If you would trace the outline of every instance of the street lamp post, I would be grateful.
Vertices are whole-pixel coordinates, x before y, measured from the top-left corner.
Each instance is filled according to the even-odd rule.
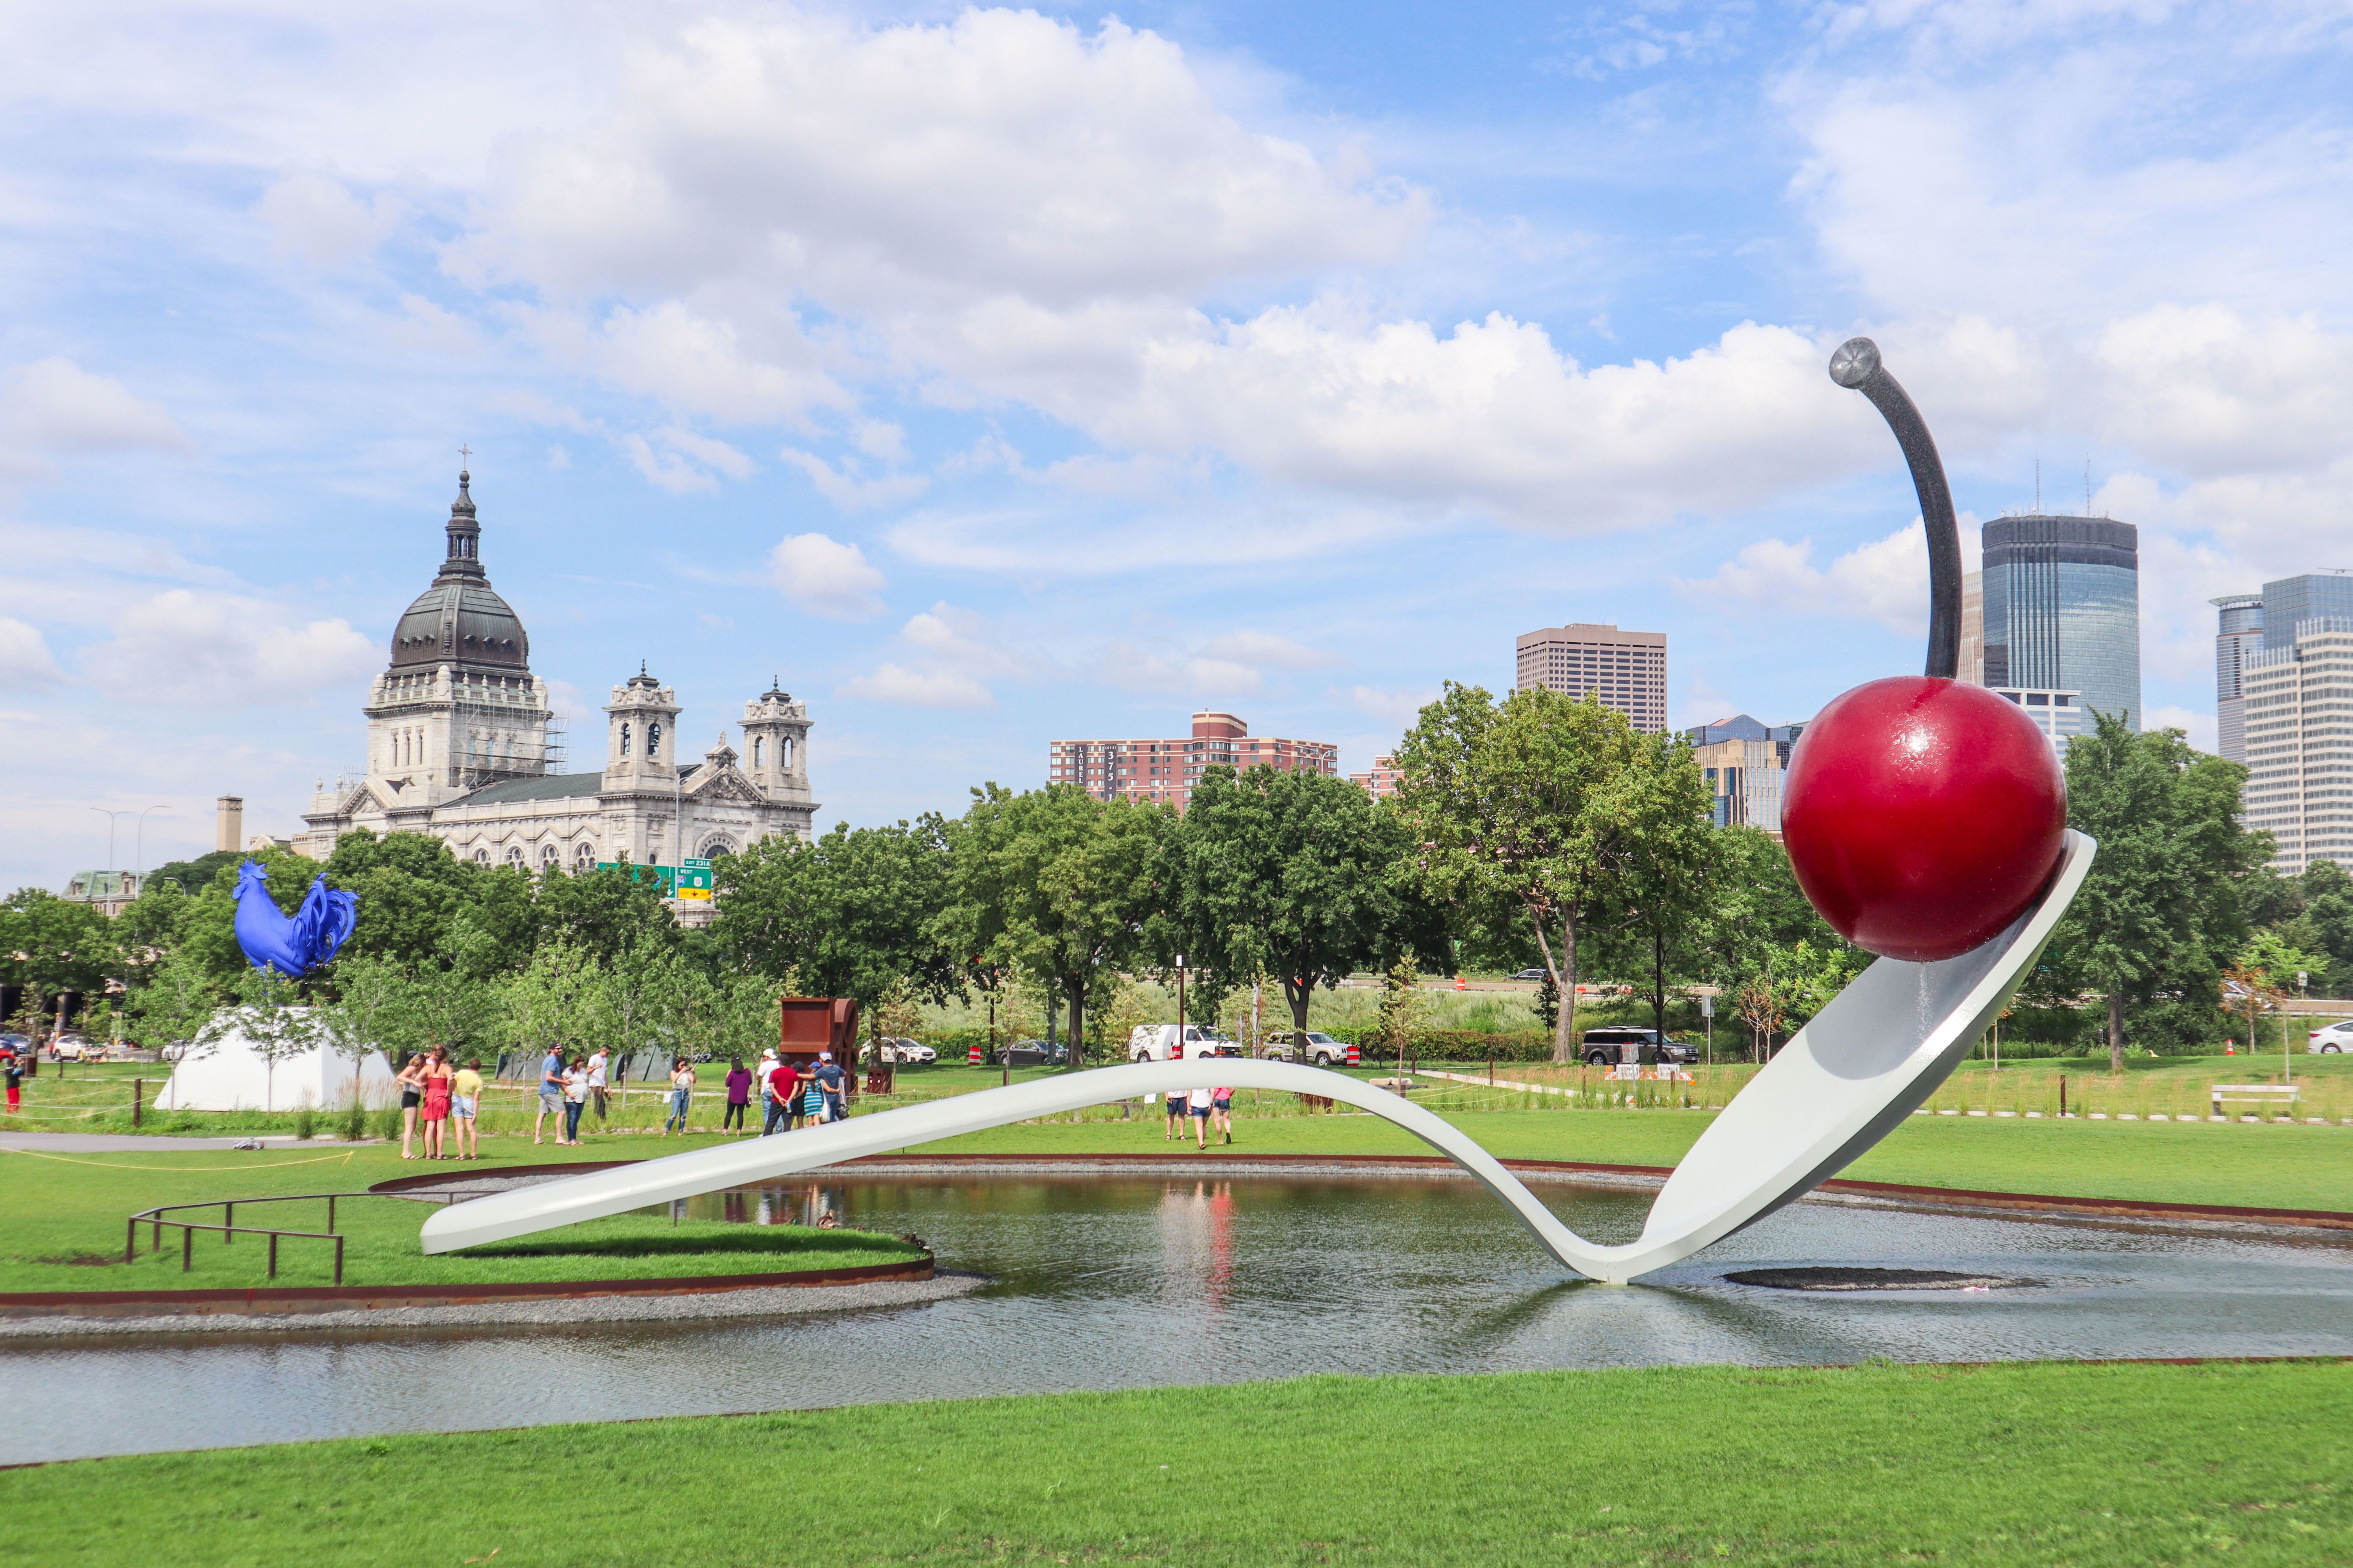
[[[91,806],[88,808],[110,817],[110,836],[107,870],[111,872],[114,868],[116,819],[121,815],[129,814],[127,809],[116,811]]]
[[[166,805],[159,805],[143,809],[139,815],[137,821],[137,831],[135,836],[134,871],[135,876],[143,879],[143,824],[145,816],[155,811],[169,809]]]

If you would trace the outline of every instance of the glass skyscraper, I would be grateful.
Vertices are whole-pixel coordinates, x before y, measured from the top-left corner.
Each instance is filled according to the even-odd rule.
[[[2344,716],[2353,710],[2353,573],[2328,570],[2266,583],[2261,594],[2228,595],[2211,601],[2221,612],[2217,640],[2218,731],[2221,753],[2250,770],[2243,795],[2244,823],[2274,837],[2274,868],[2293,876],[2323,858],[2353,867],[2353,733]]]
[[[2076,691],[2084,707],[2121,717],[2137,731],[2142,720],[2137,604],[2137,531],[2134,525],[2107,519],[2031,514],[2006,516],[1986,522],[1982,531],[1983,684],[1990,688]]]
[[[2219,753],[2227,760],[2242,763],[2246,761],[2244,725],[2244,673],[2247,658],[2263,647],[2264,601],[2259,594],[2220,596],[2209,602],[2220,610],[2216,651]]]

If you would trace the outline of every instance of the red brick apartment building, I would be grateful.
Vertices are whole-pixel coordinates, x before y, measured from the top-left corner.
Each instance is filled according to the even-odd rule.
[[[1348,774],[1350,780],[1365,789],[1376,801],[1396,794],[1399,775],[1392,756],[1384,754],[1376,757],[1370,770]]]
[[[1195,712],[1189,738],[1052,741],[1050,744],[1049,783],[1078,784],[1105,802],[1119,796],[1171,805],[1182,811],[1204,767],[1224,763],[1240,771],[1262,763],[1285,771],[1338,775],[1336,745],[1279,738],[1250,738],[1245,721],[1227,711]]]

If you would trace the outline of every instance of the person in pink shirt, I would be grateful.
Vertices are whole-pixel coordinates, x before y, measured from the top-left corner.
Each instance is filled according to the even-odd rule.
[[[1233,1142],[1231,1111],[1234,1090],[1230,1086],[1211,1089],[1211,1131],[1222,1133],[1224,1143],[1229,1145]]]

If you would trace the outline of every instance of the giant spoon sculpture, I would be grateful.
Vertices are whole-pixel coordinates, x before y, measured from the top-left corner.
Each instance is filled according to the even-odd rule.
[[[1597,1280],[1619,1284],[1674,1263],[1795,1201],[1875,1143],[1935,1091],[2005,1005],[2079,889],[2094,852],[2091,839],[2064,828],[2064,786],[2047,741],[2021,710],[1984,689],[1957,682],[1961,568],[1955,520],[1940,461],[1920,416],[1866,338],[1842,344],[1831,363],[1832,379],[1870,397],[1895,431],[1917,488],[1930,552],[1932,611],[1926,674],[1871,681],[1832,700],[1797,743],[1785,788],[1785,837],[1802,889],[1841,934],[1881,957],[1805,1026],[1713,1122],[1662,1186],[1636,1242],[1599,1247],[1571,1232],[1496,1160],[1449,1122],[1395,1094],[1328,1070],[1272,1061],[1219,1058],[1142,1063],[1063,1075],[509,1191],[438,1210],[422,1227],[424,1251],[443,1253],[1110,1100],[1220,1085],[1312,1093],[1348,1102],[1394,1121],[1452,1159],[1504,1202],[1562,1265]]]

